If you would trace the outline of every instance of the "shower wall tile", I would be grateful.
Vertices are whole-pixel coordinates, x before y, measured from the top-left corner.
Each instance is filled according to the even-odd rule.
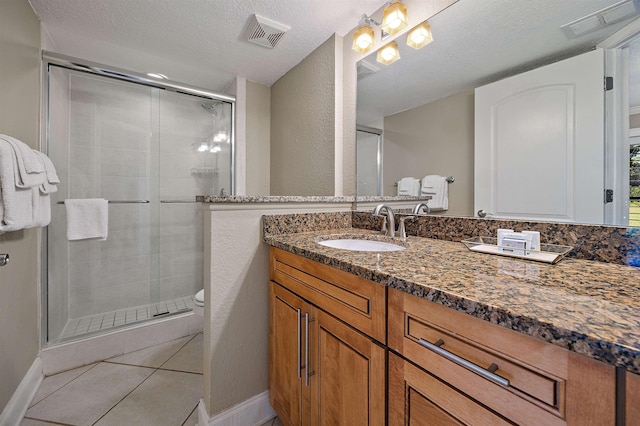
[[[100,195],[103,198],[114,200],[149,200],[150,182],[148,178],[122,177],[106,177],[102,179],[102,187]]]
[[[100,170],[96,148],[78,145],[71,145],[69,156],[70,165],[69,178],[74,179],[77,177],[90,177],[99,174]]]
[[[127,281],[117,285],[101,287],[89,287],[85,286],[77,288],[73,286],[70,287],[70,314],[71,318],[78,318],[102,312],[106,312],[119,309],[130,306],[138,306],[148,304],[150,299],[151,291],[151,282],[148,277],[145,281]]]
[[[200,184],[192,178],[178,179],[172,179],[161,177],[159,180],[160,199],[169,198],[174,198],[187,199],[203,193],[202,190],[202,184]]]
[[[193,274],[187,275],[176,276],[168,278],[163,278],[159,280],[159,300],[168,300],[180,297],[189,294],[193,295],[203,288],[203,280],[202,273],[196,273],[195,270]]]

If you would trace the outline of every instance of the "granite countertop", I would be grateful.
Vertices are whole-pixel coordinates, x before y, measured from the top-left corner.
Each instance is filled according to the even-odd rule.
[[[640,268],[585,260],[565,259],[554,265],[473,252],[460,243],[408,236],[404,251],[378,253],[349,251],[325,247],[316,243],[319,237],[334,234],[364,235],[376,238],[377,232],[349,228],[336,230],[274,235],[265,234],[264,241],[270,245],[469,314],[479,318],[534,337],[615,366],[621,366],[634,373],[640,373]]]
[[[403,201],[423,201],[431,199],[431,196],[331,196],[227,196],[205,195],[197,197],[197,201],[205,203],[343,203],[366,202]]]

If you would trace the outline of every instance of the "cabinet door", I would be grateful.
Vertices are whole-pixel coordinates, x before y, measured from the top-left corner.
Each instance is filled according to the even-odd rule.
[[[311,417],[313,425],[385,425],[385,383],[386,369],[385,350],[370,339],[320,309],[312,310],[313,321],[310,330],[310,341],[315,343],[311,349],[310,370],[310,383],[312,412]]]
[[[511,423],[480,405],[441,381],[390,351],[389,356],[389,426],[409,425],[413,426],[478,425],[507,425]]]
[[[309,410],[304,408],[305,402],[303,393],[302,370],[302,349],[305,344],[301,319],[306,306],[303,300],[273,282],[270,282],[270,326],[269,371],[270,401],[272,406],[285,425],[299,425],[308,424],[308,421],[304,421],[303,413]]]
[[[627,425],[640,425],[640,376],[629,372],[627,372],[625,382],[625,396],[626,412],[625,417]]]

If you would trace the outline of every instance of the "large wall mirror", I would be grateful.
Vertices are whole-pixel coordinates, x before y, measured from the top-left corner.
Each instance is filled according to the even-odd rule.
[[[363,132],[367,140],[357,142],[358,149],[368,149],[368,155],[358,155],[358,195],[371,195],[372,189],[379,186],[370,180],[380,175],[379,195],[397,195],[396,183],[403,177],[421,178],[433,174],[455,177],[455,182],[449,186],[449,210],[437,214],[461,216],[477,216],[476,137],[476,89],[592,52],[600,42],[629,29],[640,15],[640,5],[637,0],[461,0],[429,19],[435,41],[419,50],[412,49],[399,37],[400,60],[388,65],[377,63],[375,51],[358,62],[357,125],[371,129],[379,129],[382,135],[378,157],[370,152],[378,146],[378,140]],[[629,138],[639,133],[634,122],[634,114],[640,111],[640,97],[638,93],[638,63],[634,38],[628,35],[616,53],[602,53],[602,71],[611,64],[610,55],[618,67],[617,74],[625,77],[625,93],[618,92],[618,104],[623,103],[621,123],[615,135],[617,148],[605,147],[605,134],[612,131],[602,124],[601,155],[610,164],[603,170],[590,170],[575,152],[566,153],[568,160],[574,161],[582,173],[602,175],[602,190],[593,201],[594,208],[605,212],[596,219],[566,219],[567,222],[602,223],[640,226],[640,199],[634,200],[634,167],[634,155]],[[604,191],[611,181],[615,181],[618,200],[622,199],[618,212],[606,211]],[[521,172],[533,176],[550,176],[552,161],[537,161]],[[502,188],[508,183],[497,166],[487,171]],[[577,192],[566,197],[575,199],[573,210],[582,210],[587,201]],[[533,113],[526,121],[544,130],[546,124],[538,121]],[[550,221],[564,221],[561,216],[548,215]],[[556,184],[540,179],[540,187]],[[533,202],[542,205],[547,202],[542,198]],[[381,163],[381,173],[373,173]],[[576,144],[580,143],[578,135],[573,135]],[[367,178],[361,178],[360,173],[368,173]],[[639,212],[634,218],[634,204]],[[616,148],[616,159],[611,159]],[[623,198],[619,190],[626,191]]]

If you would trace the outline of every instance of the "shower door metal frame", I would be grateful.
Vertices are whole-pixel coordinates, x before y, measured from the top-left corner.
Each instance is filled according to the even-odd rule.
[[[40,148],[42,152],[48,153],[50,131],[48,118],[49,114],[49,71],[51,66],[55,66],[94,75],[101,76],[160,89],[166,91],[195,96],[208,100],[221,101],[229,103],[231,108],[230,150],[231,154],[230,165],[230,195],[235,195],[235,157],[236,153],[235,140],[235,119],[236,97],[214,92],[209,90],[169,80],[157,80],[143,74],[47,51],[42,51],[42,59],[40,121]],[[40,348],[48,347],[48,238],[46,228],[41,234],[40,245],[41,258],[40,272],[41,276],[40,295]]]
[[[370,134],[377,135],[377,154],[376,161],[377,183],[377,195],[382,197],[383,187],[383,130],[380,129],[362,125],[356,125],[356,148],[357,146],[357,132],[361,132]],[[357,195],[357,175],[356,177],[356,197]],[[356,175],[357,173],[357,164],[356,165]],[[355,162],[357,163],[357,157]]]

